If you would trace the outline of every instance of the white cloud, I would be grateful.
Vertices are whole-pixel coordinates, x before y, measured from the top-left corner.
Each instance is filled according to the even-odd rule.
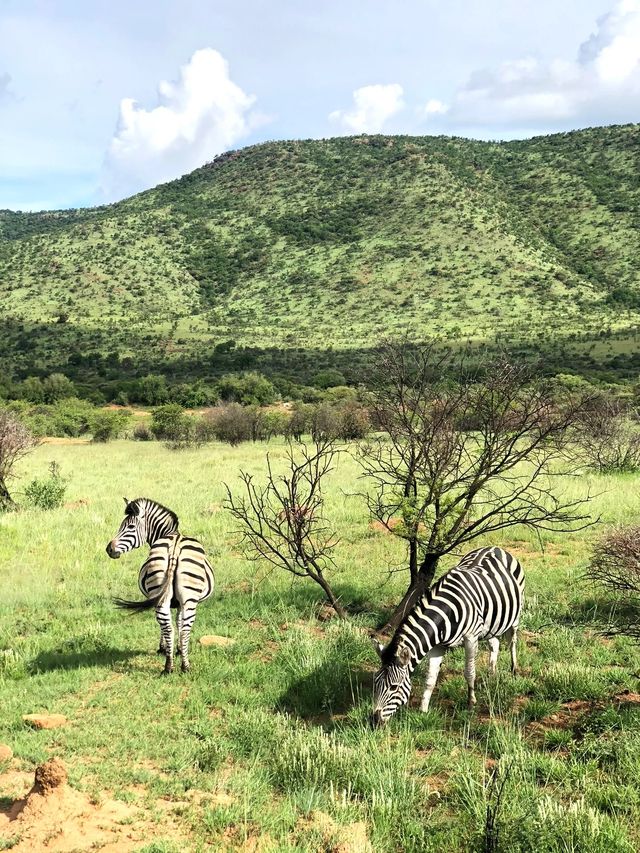
[[[640,107],[640,0],[620,0],[612,11],[598,19],[594,33],[580,46],[575,60],[557,59],[545,62],[529,57],[504,62],[497,67],[478,70],[471,75],[465,86],[458,90],[452,100],[447,113],[447,124],[487,127],[532,127],[543,125],[560,127],[632,121],[637,120]]]
[[[255,100],[229,78],[228,64],[219,52],[209,48],[195,51],[188,63],[181,67],[179,80],[175,82],[162,81],[158,88],[158,105],[149,111],[130,98],[121,100],[119,120],[115,134],[108,147],[103,170],[102,189],[106,198],[113,200],[175,178],[203,164],[247,136],[264,118],[251,111]]]
[[[420,112],[427,117],[435,115],[443,115],[448,112],[449,108],[445,103],[437,99],[429,99]]]
[[[379,84],[361,87],[353,92],[353,107],[352,111],[337,110],[329,114],[330,120],[339,124],[347,131],[352,133],[379,132],[383,129],[385,122],[404,108],[402,85],[396,84],[383,85]]]

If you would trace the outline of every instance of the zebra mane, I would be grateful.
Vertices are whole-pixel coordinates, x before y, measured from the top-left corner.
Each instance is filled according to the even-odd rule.
[[[179,519],[175,512],[174,512],[165,506],[149,498],[141,497],[133,500],[128,503],[125,509],[125,515],[135,516],[139,515],[143,504],[149,507],[156,507],[168,513],[177,528],[179,524]]]

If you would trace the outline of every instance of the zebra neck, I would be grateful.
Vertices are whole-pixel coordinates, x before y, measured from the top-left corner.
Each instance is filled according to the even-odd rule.
[[[394,649],[405,645],[411,652],[410,669],[412,672],[420,662],[433,648],[447,641],[449,633],[443,619],[442,612],[422,598],[405,618],[397,630],[392,642]]]
[[[177,526],[170,520],[169,521],[156,525],[152,525],[147,531],[147,543],[151,547],[159,540],[177,533]]]

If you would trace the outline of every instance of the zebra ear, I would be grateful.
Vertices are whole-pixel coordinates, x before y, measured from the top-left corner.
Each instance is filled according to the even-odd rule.
[[[379,642],[374,638],[372,636],[371,641],[373,646],[379,656],[382,657],[382,653],[384,649],[384,648],[383,644]]]
[[[123,499],[125,503],[126,507],[129,503],[129,502],[128,498],[124,497]]]
[[[409,664],[411,657],[411,653],[410,649],[406,646],[399,646],[396,653],[396,657],[398,661],[402,666],[406,666]]]

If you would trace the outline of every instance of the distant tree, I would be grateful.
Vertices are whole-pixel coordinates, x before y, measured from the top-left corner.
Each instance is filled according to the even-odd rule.
[[[251,439],[254,420],[253,412],[237,403],[229,403],[229,404],[212,408],[203,413],[202,419],[210,434],[218,440],[234,445]]]
[[[5,510],[14,506],[14,502],[8,490],[8,480],[12,477],[15,464],[26,455],[37,445],[38,441],[15,415],[5,410],[0,410],[0,510]]]
[[[136,398],[141,403],[153,406],[161,405],[165,403],[169,400],[169,392],[165,377],[160,375],[149,374],[137,381]]]
[[[240,403],[244,405],[257,405],[264,406],[273,402],[275,398],[275,388],[271,382],[261,374],[256,372],[247,372],[239,376],[235,375],[229,375],[221,378],[217,383],[219,395],[223,401]]]
[[[434,344],[418,348],[389,343],[379,349],[372,385],[370,408],[379,433],[360,447],[359,460],[370,487],[365,494],[371,514],[393,534],[407,541],[409,585],[388,626],[395,628],[421,595],[430,587],[440,558],[478,539],[517,525],[533,529],[578,530],[592,522],[585,508],[590,496],[572,500],[559,498],[553,483],[561,476],[578,471],[566,456],[572,429],[584,410],[584,401],[568,395],[563,399],[553,396],[548,383],[534,379],[526,368],[499,361],[488,366],[484,378],[466,368],[463,361]]]
[[[54,403],[61,399],[73,397],[76,395],[75,387],[72,381],[62,373],[54,373],[45,378],[42,384],[44,395],[44,402],[49,403]]]
[[[334,368],[326,368],[316,373],[313,378],[313,385],[318,388],[325,389],[336,386],[345,386],[346,382],[344,375],[338,370]]]
[[[43,403],[45,399],[45,390],[42,381],[39,377],[34,377],[30,376],[23,380],[19,387],[20,397],[34,403]]]

